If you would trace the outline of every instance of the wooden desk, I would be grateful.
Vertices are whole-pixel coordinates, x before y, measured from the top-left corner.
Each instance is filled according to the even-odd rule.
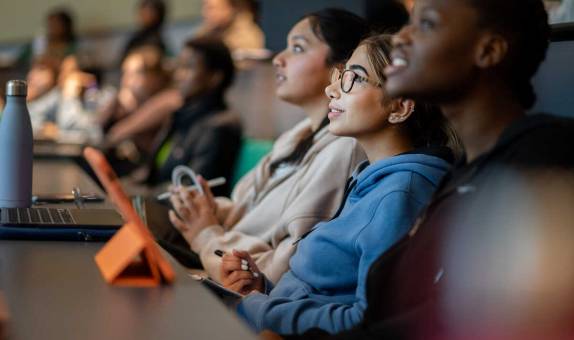
[[[254,337],[242,323],[202,286],[188,277],[184,269],[171,261],[178,275],[174,285],[156,288],[131,288],[111,286],[105,283],[92,259],[103,243],[22,241],[0,241],[0,290],[4,292],[11,317],[9,325],[12,340],[45,339],[70,340],[120,339],[124,340],[137,339],[248,339]],[[34,192],[61,192],[63,187],[76,184],[86,191],[99,189],[71,162],[52,161],[39,164],[35,161]]]

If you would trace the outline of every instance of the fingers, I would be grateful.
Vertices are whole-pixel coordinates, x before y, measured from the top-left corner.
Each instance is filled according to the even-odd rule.
[[[224,273],[227,275],[234,271],[238,271],[242,270],[242,259],[237,257],[230,254],[226,254],[222,257],[222,261],[221,265]]]
[[[260,273],[260,271],[257,266],[255,262],[252,258],[248,252],[236,250],[234,249],[232,253],[233,255],[238,257],[246,261],[248,263],[245,263],[250,270],[255,273]]]
[[[229,286],[224,286],[228,289],[239,293],[244,295],[250,292],[253,289],[250,289],[251,284],[253,280],[241,280]]]
[[[207,181],[200,175],[196,177],[203,190],[206,197],[211,206],[212,205],[214,204],[214,197],[212,192]]]
[[[187,195],[183,194],[176,189],[176,192],[170,196],[170,201],[175,211],[184,221],[192,221],[197,214],[197,210],[193,202],[189,199]]]
[[[169,216],[170,221],[174,226],[174,227],[180,231],[184,231],[188,229],[187,228],[184,222],[179,219],[179,218],[173,210],[169,210],[168,214]]]
[[[243,294],[252,290],[253,285],[255,281],[253,277],[252,273],[245,271],[233,271],[229,276],[222,278],[222,282],[223,286],[227,288]]]

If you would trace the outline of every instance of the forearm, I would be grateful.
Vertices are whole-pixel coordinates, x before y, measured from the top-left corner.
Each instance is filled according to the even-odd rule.
[[[360,304],[349,305],[334,303],[326,303],[317,299],[308,298],[302,299],[295,299],[280,297],[275,297],[256,293],[245,297],[238,307],[238,312],[249,324],[257,332],[268,329],[281,334],[299,334],[314,328],[319,328],[329,333],[335,333],[350,329],[361,321],[364,309]]]

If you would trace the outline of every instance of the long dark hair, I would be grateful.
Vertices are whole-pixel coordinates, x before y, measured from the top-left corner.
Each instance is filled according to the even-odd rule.
[[[329,48],[329,52],[325,62],[329,66],[333,66],[344,63],[350,56],[359,43],[369,32],[367,22],[357,15],[344,9],[334,8],[328,8],[304,15],[298,22],[307,19],[310,21],[311,28],[316,37],[325,43]],[[290,155],[271,164],[271,172],[273,173],[281,163],[299,164],[313,144],[314,139],[317,133],[329,124],[329,119],[325,116],[319,127],[311,134],[301,141]]]

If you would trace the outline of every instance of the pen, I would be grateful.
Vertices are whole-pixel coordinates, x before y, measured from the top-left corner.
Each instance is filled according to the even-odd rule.
[[[244,259],[241,259],[241,269],[245,271],[250,271],[256,279],[257,278],[259,277],[259,273],[255,272],[251,271],[250,269],[248,263],[248,261]],[[224,257],[222,256],[226,253],[223,251],[218,249],[214,251],[214,254],[220,257]]]
[[[217,177],[217,178],[207,181],[208,186],[210,187],[214,187],[222,185],[226,183],[226,179],[223,177]],[[158,201],[159,200],[163,200],[167,199],[171,196],[171,192],[164,192],[156,197]],[[189,186],[185,188],[189,189],[187,190],[196,190],[195,186]]]

